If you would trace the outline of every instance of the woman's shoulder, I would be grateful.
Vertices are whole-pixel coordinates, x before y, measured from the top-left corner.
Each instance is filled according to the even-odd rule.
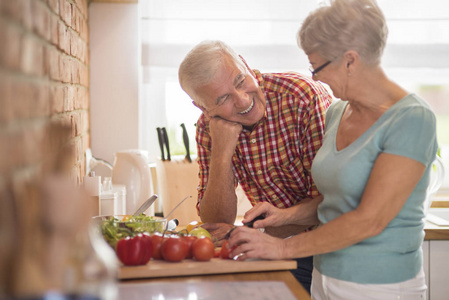
[[[393,116],[402,116],[404,119],[408,116],[412,118],[417,117],[425,118],[434,120],[436,118],[434,112],[428,102],[419,96],[412,93],[407,95],[399,101],[393,106],[391,111]]]

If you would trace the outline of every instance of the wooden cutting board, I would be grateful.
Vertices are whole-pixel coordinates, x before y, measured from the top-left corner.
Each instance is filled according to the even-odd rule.
[[[253,272],[268,271],[297,269],[297,263],[293,260],[257,260],[239,261],[217,258],[213,258],[212,260],[205,262],[201,262],[190,259],[186,259],[181,262],[169,262],[157,260],[151,260],[147,265],[141,266],[121,266],[118,271],[118,279],[151,278],[197,275]]]

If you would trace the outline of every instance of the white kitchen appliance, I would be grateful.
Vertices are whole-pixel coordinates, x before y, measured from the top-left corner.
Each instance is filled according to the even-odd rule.
[[[151,174],[150,168],[148,162],[148,152],[144,150],[133,149],[116,152],[112,172],[112,185],[122,185],[126,186],[126,214],[133,214],[138,207],[153,194]],[[154,215],[154,207],[150,207],[149,211],[147,211],[147,215]]]

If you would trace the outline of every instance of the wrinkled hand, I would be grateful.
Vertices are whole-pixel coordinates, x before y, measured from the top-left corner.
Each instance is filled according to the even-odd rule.
[[[276,207],[266,202],[260,202],[253,207],[245,213],[244,218],[241,222],[245,223],[249,222],[258,216],[264,214],[265,218],[262,220],[255,221],[252,227],[257,228],[264,228],[270,226],[281,226],[287,224],[287,222],[285,210]]]
[[[237,257],[237,260],[244,260],[252,258],[273,259],[285,259],[284,248],[284,240],[270,236],[270,235],[263,233],[258,230],[249,228],[244,226],[239,226],[232,232],[227,245],[228,249],[231,249],[236,246],[236,248],[231,252],[230,257]]]
[[[220,153],[226,151],[232,156],[235,150],[238,141],[239,135],[243,128],[241,124],[227,121],[218,117],[210,118],[209,126],[213,149],[220,149]]]
[[[207,230],[211,235],[213,240],[216,247],[222,246],[223,242],[224,244],[226,234],[233,228],[235,227],[234,225],[226,223],[206,223],[201,225],[201,227]]]

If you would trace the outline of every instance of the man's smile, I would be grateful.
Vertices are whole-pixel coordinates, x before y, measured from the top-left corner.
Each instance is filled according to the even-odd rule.
[[[249,107],[245,110],[241,112],[238,113],[240,114],[248,114],[246,113],[250,112],[254,105],[254,98],[251,103],[250,107]]]

